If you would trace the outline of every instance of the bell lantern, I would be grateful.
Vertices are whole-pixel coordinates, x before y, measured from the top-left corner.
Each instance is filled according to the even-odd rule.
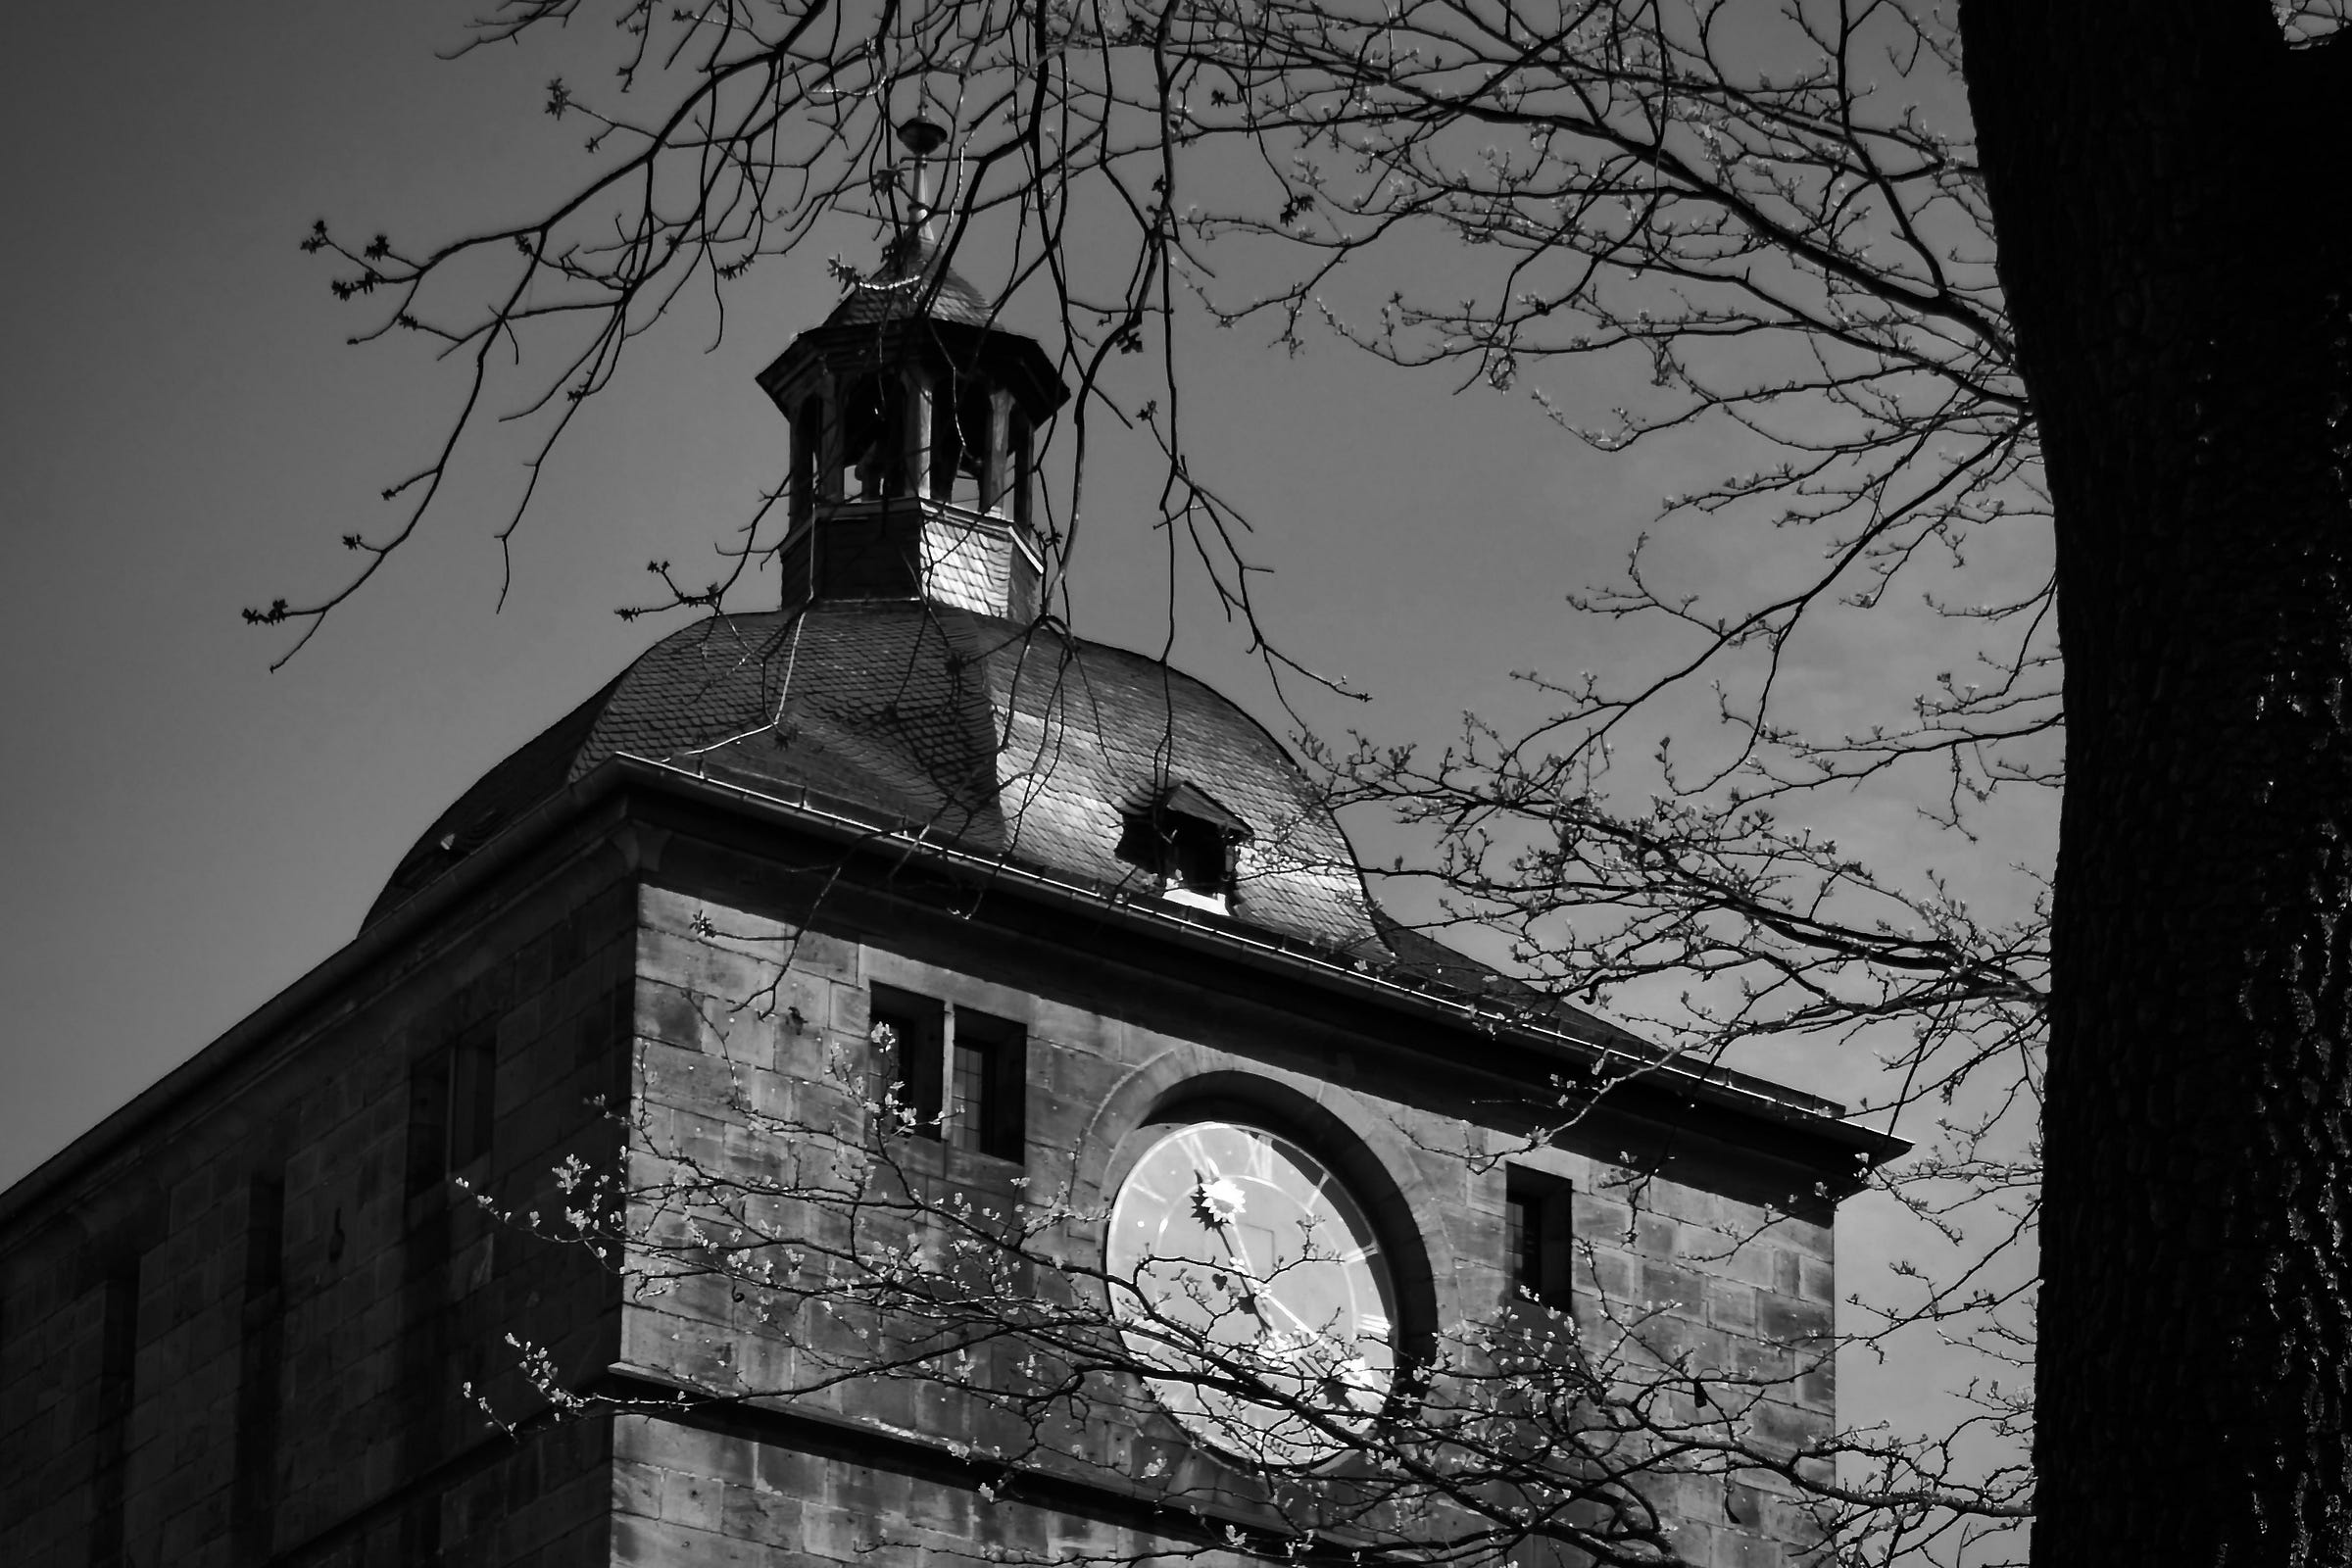
[[[786,609],[820,599],[928,598],[984,613],[1028,620],[1038,612],[1044,589],[1044,563],[1035,516],[1035,431],[1069,395],[1048,356],[1035,340],[997,327],[995,307],[951,269],[918,223],[902,232],[873,275],[857,279],[822,324],[797,338],[758,378],[790,425],[789,522],[781,552]]]

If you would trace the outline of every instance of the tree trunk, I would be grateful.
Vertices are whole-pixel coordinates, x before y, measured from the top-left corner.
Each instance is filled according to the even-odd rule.
[[[2352,610],[2347,397],[2352,395],[2343,115],[2352,105],[2346,42],[2289,52],[2260,0],[2108,8],[1963,0],[1966,69],[2011,309],[2043,439],[2055,517],[2069,759],[2056,889],[2037,1399],[2037,1566],[2352,1563]]]

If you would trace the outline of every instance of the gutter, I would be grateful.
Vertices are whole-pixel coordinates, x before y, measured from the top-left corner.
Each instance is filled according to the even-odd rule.
[[[1663,1089],[1751,1117],[1790,1126],[1853,1152],[1872,1167],[1910,1152],[1911,1142],[1848,1122],[1835,1103],[1727,1070],[1687,1061],[1668,1052],[1628,1047],[1628,1037],[1596,1040],[1566,1027],[1514,1015],[1519,1011],[1439,994],[1373,972],[1298,943],[1203,919],[1178,906],[1146,905],[1070,878],[955,848],[896,821],[839,810],[806,790],[798,800],[748,788],[667,762],[619,753],[595,770],[621,769],[656,787],[686,796],[718,797],[755,814],[873,846],[883,845],[998,884],[1036,900],[1150,930],[1156,936],[1317,985],[1568,1055],[1595,1074],[1618,1082],[1639,1075]]]

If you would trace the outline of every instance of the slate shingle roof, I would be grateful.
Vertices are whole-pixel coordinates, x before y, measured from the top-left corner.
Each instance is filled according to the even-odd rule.
[[[997,313],[992,303],[949,266],[941,252],[917,242],[893,242],[875,272],[851,283],[843,298],[825,319],[823,326],[865,325],[923,317],[936,320],[985,327],[994,325]]]
[[[1122,816],[1177,783],[1194,782],[1248,824],[1234,916],[1250,926],[1385,964],[1406,956],[1376,921],[1348,841],[1279,743],[1239,708],[1201,683],[1142,655],[937,605],[909,602],[820,603],[804,611],[710,618],[667,636],[600,692],[485,775],[425,831],[369,912],[370,922],[450,868],[514,816],[618,753],[658,760],[766,793],[804,794],[924,828],[935,841],[1117,894],[1154,891],[1136,867],[1116,858]],[[1448,964],[1480,968],[1448,952]]]

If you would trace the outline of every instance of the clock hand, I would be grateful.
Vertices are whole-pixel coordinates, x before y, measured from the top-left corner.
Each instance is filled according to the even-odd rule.
[[[1269,1303],[1286,1318],[1297,1332],[1319,1342],[1327,1337],[1311,1326],[1276,1295],[1269,1293],[1264,1282],[1258,1278],[1234,1226],[1204,1210],[1201,1221],[1221,1242],[1236,1271],[1250,1286],[1249,1300],[1252,1311],[1269,1330],[1274,1326],[1268,1319],[1261,1303]]]
[[[1301,1332],[1312,1333],[1301,1319],[1277,1298],[1269,1296],[1250,1261],[1234,1223],[1245,1208],[1244,1195],[1238,1185],[1224,1175],[1196,1169],[1192,1204],[1197,1221],[1218,1238],[1235,1271],[1249,1288],[1248,1304],[1265,1329],[1273,1329],[1261,1304],[1269,1301]]]

